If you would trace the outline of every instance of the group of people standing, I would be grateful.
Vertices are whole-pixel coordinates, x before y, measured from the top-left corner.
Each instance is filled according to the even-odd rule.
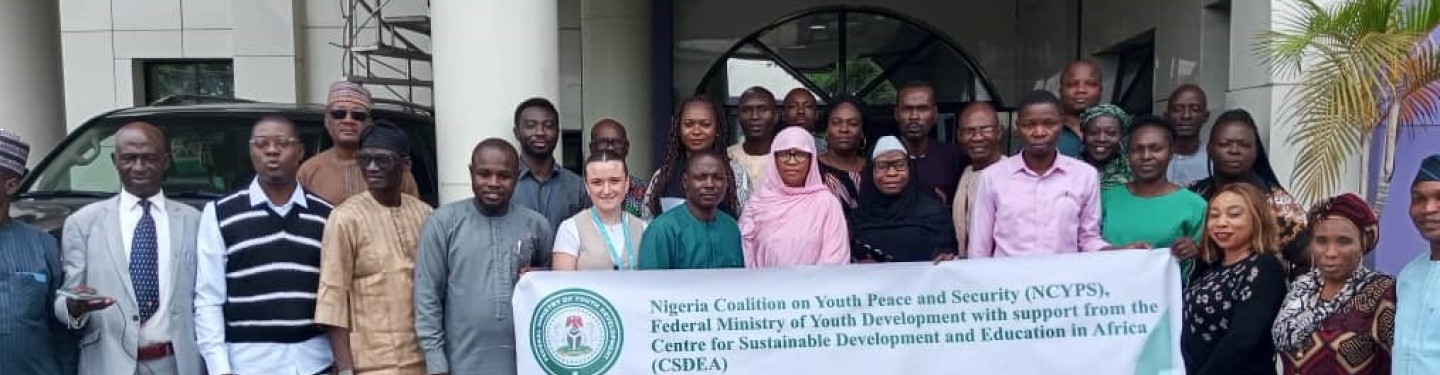
[[[1021,149],[1008,156],[997,108],[985,102],[970,103],[958,118],[956,143],[937,142],[932,136],[937,116],[934,88],[924,82],[901,85],[895,103],[896,133],[867,142],[865,103],[838,100],[820,117],[814,95],[799,88],[779,100],[766,88],[750,88],[739,99],[742,141],[728,148],[730,129],[715,102],[700,94],[679,103],[660,164],[649,178],[635,178],[625,162],[630,146],[623,124],[609,119],[594,123],[581,175],[561,168],[552,156],[559,137],[558,111],[547,99],[528,99],[515,108],[513,128],[515,143],[492,137],[474,147],[468,166],[473,197],[432,208],[416,198],[405,131],[385,121],[371,121],[369,91],[348,81],[332,85],[324,117],[335,146],[303,162],[304,148],[293,123],[281,116],[264,117],[253,126],[248,148],[257,175],[249,186],[197,210],[165,198],[161,185],[170,160],[164,131],[149,123],[131,123],[117,131],[113,159],[124,190],[116,197],[87,206],[68,217],[59,250],[47,235],[0,215],[0,265],[11,268],[0,314],[0,367],[17,374],[62,374],[64,351],[78,349],[81,374],[514,374],[515,346],[510,301],[514,285],[526,272],[780,267],[1028,256],[1126,249],[1170,248],[1184,269],[1183,359],[1190,374],[1274,374],[1277,353],[1287,374],[1440,374],[1440,205],[1440,154],[1427,159],[1412,187],[1411,216],[1432,250],[1395,278],[1367,270],[1360,259],[1376,246],[1378,221],[1363,200],[1349,194],[1331,199],[1306,212],[1286,193],[1271,169],[1254,120],[1243,109],[1224,112],[1202,138],[1209,114],[1204,90],[1189,84],[1174,90],[1163,117],[1137,116],[1101,103],[1100,72],[1090,61],[1076,61],[1062,73],[1060,95],[1038,90],[1023,97],[1014,123]],[[24,174],[28,147],[12,134],[0,132],[0,180],[11,194]],[[61,344],[66,331],[79,336],[79,346]]]

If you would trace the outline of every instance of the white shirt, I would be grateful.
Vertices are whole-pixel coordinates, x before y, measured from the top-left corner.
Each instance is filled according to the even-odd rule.
[[[195,307],[196,342],[211,375],[229,374],[250,375],[313,375],[334,364],[328,340],[324,334],[296,344],[266,343],[225,343],[226,322],[222,306],[227,300],[225,261],[226,248],[220,232],[214,201],[204,206],[197,235],[197,261]],[[257,180],[253,180],[248,188],[250,205],[265,204],[279,215],[285,215],[296,205],[307,207],[304,190],[298,184],[285,205],[275,205],[267,199]]]
[[[1187,187],[1194,182],[1210,177],[1210,173],[1209,169],[1210,165],[1206,143],[1202,141],[1196,153],[1192,155],[1184,155],[1177,153],[1173,153],[1171,162],[1167,171],[1167,180],[1180,186]]]
[[[140,347],[171,341],[169,330],[170,322],[170,304],[172,288],[172,255],[168,220],[163,191],[149,198],[151,214],[155,224],[157,243],[158,276],[159,292],[158,306],[154,314],[139,327]],[[140,204],[140,198],[123,189],[119,194],[119,203],[118,218],[121,230],[123,248],[127,261],[127,269],[123,271],[128,273],[128,259],[130,259],[135,230],[145,211]]]
[[[578,258],[581,245],[577,223],[573,217],[563,221],[558,228],[552,252],[568,254]],[[608,233],[611,243],[613,253],[605,254],[615,262],[613,254],[618,254],[623,259],[630,259],[629,251],[638,251],[638,244],[631,240],[621,223],[604,225],[604,230]],[[632,220],[628,223],[642,233],[647,225],[644,220]],[[636,260],[627,260],[632,263]]]

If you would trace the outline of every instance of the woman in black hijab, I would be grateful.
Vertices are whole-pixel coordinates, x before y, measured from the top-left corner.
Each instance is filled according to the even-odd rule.
[[[856,262],[909,262],[953,259],[957,249],[951,212],[932,196],[918,192],[911,180],[912,166],[904,148],[898,140],[891,135],[878,139],[869,164],[864,170],[858,208],[852,212],[849,219],[852,242],[852,252]]]

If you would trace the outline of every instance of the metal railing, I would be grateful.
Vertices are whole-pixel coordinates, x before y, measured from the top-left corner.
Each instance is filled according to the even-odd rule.
[[[434,81],[418,79],[416,75],[417,64],[429,64],[431,60],[430,52],[413,41],[406,34],[430,35],[430,16],[424,15],[385,16],[384,9],[394,0],[343,0],[340,9],[344,22],[341,44],[330,43],[343,50],[342,69],[346,80],[359,83],[391,93],[394,97],[413,102],[416,89],[431,89]]]

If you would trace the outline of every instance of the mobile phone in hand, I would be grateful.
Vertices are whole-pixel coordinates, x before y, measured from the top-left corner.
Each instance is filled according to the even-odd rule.
[[[57,291],[58,295],[71,299],[89,302],[92,301],[103,300],[107,298],[107,297],[90,292],[88,293],[78,293],[73,291],[61,289]]]

